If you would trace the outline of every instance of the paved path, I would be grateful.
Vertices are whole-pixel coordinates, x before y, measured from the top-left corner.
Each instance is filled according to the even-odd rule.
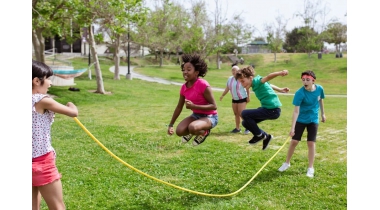
[[[157,82],[162,84],[175,85],[181,85],[184,83],[180,83],[166,80],[161,78],[153,77],[148,76],[140,74],[133,72],[133,70],[134,66],[130,66],[130,72],[132,76],[132,79],[135,78],[147,81],[153,82]],[[125,77],[128,72],[128,66],[120,66],[119,69],[119,74],[124,77]],[[325,96],[334,97],[347,97],[347,95],[327,95]],[[289,93],[276,93],[279,95],[287,95],[292,96],[295,94]],[[217,88],[213,87],[212,89],[216,91],[224,91],[224,88]],[[113,74],[114,72],[114,66],[113,66],[109,69]]]

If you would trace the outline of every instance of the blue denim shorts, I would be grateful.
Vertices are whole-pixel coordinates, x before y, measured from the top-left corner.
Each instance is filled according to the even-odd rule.
[[[213,129],[218,123],[218,115],[216,114],[209,114],[211,115],[203,114],[193,113],[191,116],[196,119],[199,119],[203,117],[207,117],[211,122],[212,126]]]

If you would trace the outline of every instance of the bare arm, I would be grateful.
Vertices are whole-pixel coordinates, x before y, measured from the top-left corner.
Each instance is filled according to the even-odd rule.
[[[326,121],[326,118],[324,110],[324,104],[323,99],[320,99],[319,102],[321,113],[321,119],[322,117],[321,121],[324,122]]]
[[[220,101],[222,101],[223,97],[229,92],[229,88],[227,85],[224,91],[220,97]]]
[[[271,80],[272,79],[278,76],[284,76],[288,75],[288,70],[281,70],[283,71],[273,72],[271,73],[261,79],[261,83],[264,83]]]
[[[247,103],[250,102],[250,88],[248,88],[250,87],[246,88],[247,98]]]
[[[180,95],[177,106],[176,107],[173,113],[171,120],[169,124],[167,133],[170,135],[172,135],[174,132],[173,126],[178,117],[181,113],[183,108],[184,102],[185,104],[185,99],[183,95]]]
[[[276,85],[270,84],[273,90],[277,91],[278,92],[284,93],[288,93],[290,89],[286,87],[282,88],[277,87]]]
[[[50,110],[56,113],[62,114],[71,117],[77,117],[78,115],[78,110],[76,106],[71,102],[69,102],[65,105],[62,104],[49,97],[46,97],[42,99],[35,105],[37,111],[43,114],[44,110]]]
[[[291,129],[289,135],[289,136],[293,137],[295,133],[295,126],[299,113],[300,106],[295,106],[294,109],[292,118],[292,122]]]

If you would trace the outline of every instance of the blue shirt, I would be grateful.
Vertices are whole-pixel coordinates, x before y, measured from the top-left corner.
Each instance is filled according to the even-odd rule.
[[[303,87],[298,90],[295,94],[293,101],[293,105],[298,106],[300,107],[299,114],[297,119],[297,123],[298,122],[306,124],[313,123],[319,124],[319,102],[320,100],[325,98],[324,91],[323,87],[319,85],[315,84],[316,88],[314,91],[308,91]]]

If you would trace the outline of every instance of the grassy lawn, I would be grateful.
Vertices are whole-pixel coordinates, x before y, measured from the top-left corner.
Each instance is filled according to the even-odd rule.
[[[307,54],[298,54],[282,53],[277,55],[277,62],[273,62],[274,58],[273,54],[260,54],[242,55],[245,61],[245,65],[239,65],[240,67],[244,67],[251,63],[255,65],[255,70],[258,75],[264,76],[272,72],[286,69],[289,71],[289,75],[280,79],[278,77],[270,82],[280,87],[288,87],[291,89],[290,93],[293,93],[301,87],[302,85],[299,80],[301,73],[302,72],[309,69],[314,71],[317,77],[317,83],[322,85],[326,90],[326,94],[347,95],[347,57],[341,58],[335,58],[335,54],[324,54],[322,59],[317,59],[317,54],[312,54],[310,59]],[[178,82],[184,82],[179,65],[165,65],[161,67],[156,65],[152,66],[144,66],[141,67],[137,66],[134,70],[135,72],[150,76],[159,77]],[[231,63],[227,60],[222,65],[221,69],[217,69],[215,62],[209,62],[209,70],[205,78],[214,87],[225,88],[226,82],[229,76],[231,76]]]
[[[307,145],[304,137],[296,149],[291,162],[292,167],[283,173],[276,171],[285,160],[288,144],[281,149],[288,137],[293,108],[291,95],[279,95],[283,105],[280,119],[261,122],[259,126],[275,135],[267,150],[261,151],[261,143],[253,146],[247,143],[251,136],[242,134],[233,134],[229,133],[234,127],[234,118],[229,94],[221,103],[219,99],[221,92],[213,92],[218,106],[219,122],[205,142],[197,147],[180,143],[180,137],[166,135],[168,124],[178,100],[180,86],[162,84],[143,81],[137,79],[127,80],[123,77],[119,80],[114,80],[109,68],[113,65],[110,61],[102,60],[101,65],[105,90],[112,94],[103,95],[92,93],[96,88],[95,73],[90,81],[87,72],[75,79],[76,87],[81,91],[75,92],[68,91],[68,87],[51,87],[49,93],[56,96],[55,100],[65,103],[71,100],[79,109],[78,119],[96,139],[100,141],[108,150],[133,167],[155,178],[189,190],[210,194],[230,194],[240,189],[257,174],[253,181],[233,196],[219,197],[206,196],[185,191],[162,183],[139,173],[123,164],[109,154],[101,147],[71,118],[57,114],[52,127],[52,136],[53,146],[57,152],[57,166],[62,176],[64,198],[67,209],[94,209],[98,210],[131,209],[198,209],[202,210],[217,209],[347,209],[347,98],[325,96],[326,123],[320,123],[316,146],[315,176],[312,180],[306,176],[307,162]],[[288,69],[290,73],[287,77],[276,78],[271,82],[279,87],[288,86],[293,94],[301,86],[300,73],[307,69],[315,70],[317,77],[317,83],[323,85],[327,95],[347,95],[347,58],[336,59],[334,55],[323,55],[323,59],[318,59],[316,54],[310,58],[302,54],[280,54],[277,63],[273,63],[272,55],[243,56],[247,64],[254,63],[258,74],[265,75],[273,71]],[[132,63],[145,63],[133,69],[137,72],[180,82],[184,82],[179,65],[151,66],[146,62],[133,58]],[[218,71],[212,63],[205,78],[214,87],[224,88],[225,84],[230,73],[230,64],[224,62],[222,69]],[[76,69],[88,65],[85,58],[72,61]],[[259,102],[255,97],[246,107],[251,108],[259,107]],[[175,124],[191,113],[185,108]],[[41,209],[48,209],[44,202]],[[262,171],[256,174],[265,165]]]

